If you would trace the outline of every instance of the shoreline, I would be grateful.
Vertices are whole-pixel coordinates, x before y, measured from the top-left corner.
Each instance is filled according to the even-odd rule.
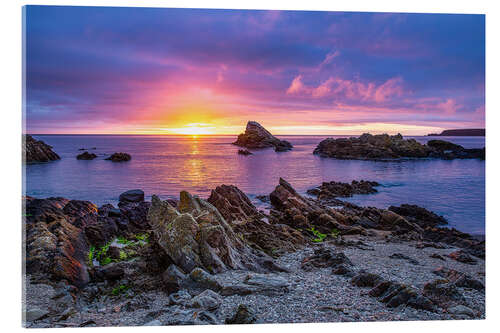
[[[221,324],[236,320],[240,323],[276,323],[408,320],[484,319],[485,242],[479,242],[469,235],[438,226],[440,217],[424,209],[419,214],[427,217],[423,220],[410,214],[405,218],[390,211],[358,206],[345,202],[343,208],[329,208],[324,202],[340,202],[334,197],[312,199],[301,196],[283,179],[280,183],[269,196],[271,208],[264,216],[237,187],[224,185],[216,188],[206,201],[182,191],[179,200],[162,201],[153,196],[152,202],[144,202],[144,192],[137,190],[122,193],[118,207],[104,205],[98,208],[89,202],[59,198],[47,199],[25,198],[26,210],[27,245],[26,303],[27,327],[56,327]],[[174,236],[186,222],[176,225],[162,207],[172,207],[182,219],[189,218],[201,228],[192,244]],[[341,185],[351,191],[368,190],[362,182],[334,183],[328,186]],[[221,235],[204,234],[203,225],[209,221],[218,231]],[[52,257],[52,237],[59,237],[56,252],[64,254]],[[177,249],[188,244],[191,249],[179,255]],[[81,249],[79,253],[64,252],[68,246]],[[248,310],[244,319],[239,315],[241,306]],[[230,257],[223,256],[227,250],[234,254]]]

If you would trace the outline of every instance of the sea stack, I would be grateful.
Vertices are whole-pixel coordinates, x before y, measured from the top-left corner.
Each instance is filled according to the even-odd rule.
[[[52,149],[52,146],[48,145],[42,141],[34,139],[31,135],[25,135],[23,139],[23,160],[27,163],[47,162],[61,159]]]
[[[258,123],[254,121],[248,121],[246,128],[245,133],[240,134],[237,139],[233,144],[243,147],[251,149],[257,149],[274,147],[275,151],[280,152],[291,150],[293,147],[291,143],[285,140],[280,140],[274,136],[262,126]]]

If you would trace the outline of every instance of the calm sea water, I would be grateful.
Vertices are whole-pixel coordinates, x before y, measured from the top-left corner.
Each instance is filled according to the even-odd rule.
[[[460,230],[476,234],[483,234],[485,221],[485,162],[477,160],[419,160],[396,162],[384,162],[341,160],[321,158],[311,153],[324,136],[282,136],[294,145],[292,152],[276,153],[271,149],[261,150],[248,157],[237,154],[238,147],[231,145],[236,137],[173,137],[169,136],[33,135],[54,147],[62,159],[51,163],[26,165],[25,193],[37,197],[61,196],[72,199],[88,200],[100,205],[107,203],[116,204],[120,193],[130,189],[139,188],[144,190],[149,199],[153,193],[163,198],[176,197],[182,189],[204,197],[209,197],[210,190],[221,184],[232,184],[237,186],[252,198],[261,194],[269,194],[278,183],[279,177],[286,179],[299,191],[303,192],[326,181],[374,180],[382,184],[377,195],[358,195],[348,200],[359,205],[383,208],[404,203],[417,204],[446,217],[450,225]],[[483,148],[484,137],[441,137],[468,148]],[[125,163],[114,163],[103,159],[114,152],[126,152],[132,154],[132,161]],[[97,159],[90,161],[80,161],[75,158],[80,152],[78,148],[96,148]],[[423,143],[433,137],[413,137]]]

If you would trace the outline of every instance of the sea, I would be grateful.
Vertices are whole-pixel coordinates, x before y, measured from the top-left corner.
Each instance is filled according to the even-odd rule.
[[[99,206],[106,203],[117,204],[120,193],[132,189],[142,189],[149,200],[154,193],[161,198],[177,198],[182,189],[206,199],[215,187],[222,184],[232,184],[244,191],[259,208],[266,209],[267,204],[259,201],[256,196],[271,193],[282,177],[301,193],[324,182],[334,181],[349,182],[362,179],[380,182],[377,194],[356,195],[346,200],[359,205],[383,208],[406,203],[419,205],[445,217],[450,226],[472,234],[483,235],[485,231],[485,161],[475,159],[467,160],[450,160],[426,159],[395,161],[375,161],[341,160],[320,157],[313,154],[314,147],[328,136],[277,136],[291,142],[294,147],[292,151],[277,153],[272,149],[255,150],[253,155],[245,156],[237,154],[239,148],[231,144],[236,136],[165,136],[143,135],[33,135],[35,139],[42,140],[52,146],[54,151],[60,155],[60,160],[47,163],[24,165],[23,189],[26,195],[42,198],[57,197],[91,201]],[[416,136],[412,137],[423,144],[431,139],[442,139],[470,148],[481,148],[485,146],[485,137],[438,137]],[[133,157],[129,162],[115,163],[104,159],[114,152],[127,152]],[[90,161],[75,159],[85,149],[99,156]]]

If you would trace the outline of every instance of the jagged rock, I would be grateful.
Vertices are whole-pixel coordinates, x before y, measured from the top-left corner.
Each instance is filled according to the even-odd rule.
[[[435,274],[446,279],[459,287],[468,288],[474,289],[480,291],[484,290],[484,284],[480,281],[462,272],[456,271],[457,270],[447,268],[443,266],[441,266],[436,269],[432,272]]]
[[[414,139],[403,139],[401,133],[390,137],[388,134],[374,135],[366,133],[357,138],[353,137],[336,139],[328,138],[320,142],[313,152],[322,157],[327,157],[341,159],[382,160],[404,158],[425,158],[429,157],[446,159],[461,158],[477,158],[484,159],[484,149],[464,149],[462,146],[454,145],[454,151],[443,150],[442,147],[452,147],[453,144],[442,141],[442,143],[431,143],[433,146],[421,144]]]
[[[308,190],[307,193],[313,195],[317,196],[318,200],[326,200],[338,197],[351,197],[355,194],[369,194],[378,192],[374,187],[381,185],[376,182],[372,181],[368,181],[362,180],[358,181],[354,180],[350,183],[352,184],[332,181],[330,182],[324,182],[316,188]]]
[[[274,209],[270,212],[274,220],[273,223],[280,224],[286,224],[296,229],[310,229],[314,224],[320,232],[329,233],[339,226],[335,219],[336,218],[328,219],[321,215],[324,214],[331,215],[330,211],[319,206],[311,200],[303,197],[287,182],[280,177],[279,184],[269,196],[272,205]]]
[[[448,223],[444,217],[438,215],[433,212],[421,207],[415,205],[403,204],[399,207],[391,206],[388,209],[402,216],[410,222],[418,224],[421,228],[430,227],[436,227],[440,225],[444,225]]]
[[[379,275],[367,272],[363,270],[360,270],[351,280],[351,284],[352,284],[359,287],[373,287],[379,283],[383,281],[383,280]]]
[[[469,234],[461,232],[453,228],[434,228],[426,227],[421,233],[422,239],[428,243],[442,243],[458,247],[463,249],[465,253],[470,254],[476,257],[483,259],[485,258],[485,242],[480,240],[475,239]]]
[[[302,259],[301,268],[305,270],[311,270],[314,268],[321,268],[330,267],[334,268],[340,265],[345,265],[352,266],[352,263],[343,252],[338,252],[331,248],[322,247],[314,250],[314,255]]]
[[[86,151],[81,154],[77,155],[76,159],[77,158],[79,160],[92,160],[98,157],[96,156],[98,155],[91,153],[89,153]]]
[[[447,280],[435,280],[425,284],[423,290],[423,295],[427,297],[437,304],[444,308],[460,304],[466,304],[466,301],[464,297],[457,288],[456,284],[452,283]]]
[[[256,317],[248,307],[248,306],[244,304],[240,304],[236,310],[233,316],[231,317],[226,318],[225,323],[228,324],[251,324],[256,322],[257,318]]]
[[[138,189],[133,189],[135,190],[129,190],[120,194],[119,198],[119,202],[126,203],[132,203],[143,202],[144,200],[144,193],[142,190]]]
[[[153,196],[151,207],[148,214],[148,219],[159,245],[172,260],[175,264],[185,271],[190,271],[199,266],[211,272],[217,273],[230,269],[243,269],[262,272],[270,270],[262,264],[271,258],[264,253],[251,248],[239,238],[217,209],[208,202],[183,191],[180,196],[178,210],[172,207],[168,202],[160,200],[157,196]]]
[[[254,121],[248,121],[246,128],[245,133],[240,134],[237,139],[233,144],[244,147],[252,149],[266,148],[270,147],[274,147],[276,151],[286,151],[292,149],[293,147],[288,141],[284,140],[280,140],[274,136],[258,123]]]
[[[473,265],[477,264],[477,260],[471,257],[469,254],[462,250],[458,250],[448,254],[448,257],[460,262]]]
[[[52,161],[60,159],[59,155],[52,150],[52,146],[48,145],[42,141],[34,139],[31,135],[23,135],[23,162],[28,163],[45,162]]]
[[[81,202],[79,213],[74,216],[67,216],[63,208],[71,201],[63,198],[53,198],[43,199],[25,198],[26,212],[25,222],[26,230],[26,271],[30,274],[42,274],[54,280],[65,280],[78,287],[84,286],[89,280],[86,264],[87,254],[89,249],[84,232],[81,228],[74,225],[84,221],[80,216],[87,216],[91,211],[96,217],[97,207],[89,202],[85,207]],[[72,205],[71,210],[75,209],[76,205]]]
[[[239,149],[238,152],[239,155],[243,155],[247,156],[249,155],[253,155],[253,153],[245,149]]]
[[[131,159],[131,155],[126,153],[120,152],[116,152],[118,153],[113,153],[112,155],[105,159],[106,160],[110,160],[113,162],[119,162],[130,161]]]
[[[421,309],[431,311],[435,311],[435,306],[427,297],[420,295],[415,288],[399,283],[392,281],[381,281],[372,289],[370,290],[369,295],[374,297],[378,297],[379,301],[386,304],[389,307],[393,308],[402,305],[407,305],[417,309]]]
[[[207,201],[216,207],[223,216],[231,225],[235,232],[243,236],[250,246],[259,249],[272,256],[276,256],[286,252],[294,251],[303,247],[307,242],[302,234],[289,226],[282,224],[270,224],[262,220],[263,216],[251,202],[249,198],[241,191],[237,187],[230,185],[222,185],[213,190]]]
[[[252,203],[248,197],[240,190],[236,186],[230,185],[220,185],[210,192],[211,194],[207,201],[216,207],[225,219],[225,220],[231,224],[239,224],[254,218],[262,218],[263,216]]]

